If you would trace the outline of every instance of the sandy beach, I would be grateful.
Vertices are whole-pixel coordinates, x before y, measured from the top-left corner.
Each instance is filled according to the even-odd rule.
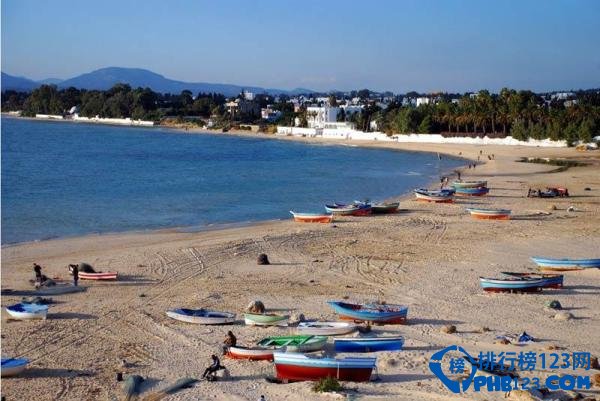
[[[240,344],[251,345],[265,336],[293,333],[295,328],[255,328],[238,323],[232,326],[195,326],[169,319],[164,311],[178,306],[199,307],[242,313],[250,300],[263,300],[268,310],[303,314],[307,319],[336,320],[333,312],[324,301],[345,298],[360,301],[380,300],[409,306],[408,325],[374,326],[376,334],[401,334],[407,339],[403,351],[377,353],[378,382],[343,384],[360,399],[429,400],[503,400],[504,393],[469,393],[463,397],[450,393],[427,367],[432,353],[448,345],[459,345],[476,355],[480,351],[543,351],[557,345],[569,352],[586,351],[600,357],[600,270],[565,272],[565,288],[534,294],[485,294],[479,286],[479,276],[497,276],[502,271],[535,271],[531,256],[566,257],[600,257],[600,152],[579,152],[571,148],[549,148],[328,141],[332,143],[431,152],[476,159],[481,149],[483,165],[463,170],[463,178],[486,179],[492,191],[487,197],[459,199],[454,204],[425,204],[398,193],[403,211],[394,215],[340,218],[334,225],[306,224],[284,221],[195,233],[167,230],[156,232],[95,235],[2,247],[2,307],[21,300],[21,291],[31,290],[32,262],[40,262],[46,275],[68,280],[68,263],[88,262],[102,271],[119,271],[120,281],[102,283],[80,282],[89,289],[84,293],[57,296],[46,321],[10,321],[2,310],[2,354],[30,358],[32,367],[21,377],[2,379],[2,394],[9,400],[116,400],[122,397],[121,384],[114,379],[117,371],[146,377],[142,397],[183,377],[199,377],[209,364],[211,354],[219,351],[227,330],[233,330]],[[262,393],[269,400],[336,399],[311,392],[312,383],[272,384],[263,379],[274,372],[272,363],[221,359],[232,375],[228,381],[202,382],[171,396],[169,400],[257,400]],[[464,210],[471,205],[513,209],[513,218],[508,221],[474,221]],[[556,166],[515,162],[520,157],[563,157],[585,162],[589,165],[558,171]],[[572,197],[551,199],[525,198],[528,188],[567,186]],[[526,346],[494,344],[497,335],[526,332],[539,340]],[[557,299],[575,318],[565,321],[553,319],[556,312],[544,308],[544,302]],[[273,265],[256,266],[256,256],[266,252]],[[441,333],[442,326],[453,324],[458,330],[453,334]],[[533,372],[536,377],[546,377],[551,371]],[[309,141],[302,138],[277,137],[282,140]],[[597,387],[588,394],[599,396]]]

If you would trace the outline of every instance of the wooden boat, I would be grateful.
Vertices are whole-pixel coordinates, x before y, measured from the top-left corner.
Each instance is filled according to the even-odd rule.
[[[285,348],[287,352],[309,352],[321,350],[327,341],[327,336],[311,335],[293,335],[291,336],[274,336],[265,338],[259,341],[256,345],[263,347]]]
[[[355,215],[355,213],[359,212],[360,208],[358,205],[346,205],[330,204],[326,204],[325,207],[326,212],[332,214],[336,216],[344,216]]]
[[[8,377],[17,375],[24,371],[29,363],[29,360],[22,358],[1,358],[1,377]]]
[[[265,360],[272,361],[275,348],[273,347],[248,347],[236,346],[234,347],[229,347],[226,354],[229,358],[236,359],[242,359],[254,361],[261,360]]]
[[[115,272],[104,272],[90,273],[80,272],[79,275],[79,279],[86,280],[116,280],[119,273]]]
[[[326,205],[326,207],[333,207],[345,209],[346,208],[355,207],[359,208],[350,215],[357,216],[366,216],[372,214],[372,206],[369,202],[363,201],[355,201],[349,205],[335,202],[333,205]]]
[[[480,285],[485,291],[492,292],[536,292],[540,291],[544,288],[546,281],[543,279],[517,278],[511,278],[501,279],[480,277]]]
[[[477,219],[510,220],[511,210],[505,209],[490,209],[470,208],[465,209],[471,214],[471,216]]]
[[[489,188],[485,187],[479,187],[475,188],[456,188],[455,196],[483,196],[488,194],[489,192]]]
[[[340,315],[340,318],[355,321],[365,321],[378,323],[399,324],[405,323],[407,318],[408,307],[403,305],[383,304],[355,304],[339,301],[330,301],[326,302]]]
[[[449,191],[432,191],[425,189],[418,189],[414,190],[416,200],[422,201],[438,203],[449,203],[453,202],[453,198],[454,194]]]
[[[541,270],[568,271],[573,270],[580,270],[588,268],[600,268],[600,258],[594,259],[558,259],[550,258],[532,257],[531,260],[539,266],[537,267]]]
[[[457,189],[460,188],[472,188],[487,187],[487,181],[473,180],[475,181],[453,181],[451,185],[453,187]]]
[[[294,221],[298,222],[307,223],[331,223],[333,220],[333,214],[329,214],[307,213],[301,213],[290,211],[293,216]]]
[[[342,335],[347,334],[353,332],[357,329],[357,325],[352,323],[346,322],[303,322],[298,325],[297,329],[298,333],[309,335],[316,335],[327,336]]]
[[[19,303],[14,305],[6,307],[7,311],[12,318],[20,320],[39,319],[46,319],[49,307],[47,305]]]
[[[195,309],[179,308],[177,309],[166,311],[167,316],[173,319],[189,323],[208,325],[229,324],[235,322],[235,313],[223,312],[201,309]]]
[[[86,291],[87,288],[83,286],[75,286],[69,283],[65,283],[47,287],[43,286],[35,291],[34,295],[38,296],[49,295],[54,296],[73,293],[82,292]]]
[[[536,279],[544,279],[545,281],[544,288],[562,288],[564,280],[564,275],[560,274],[545,274],[525,272],[503,272],[501,273],[509,276],[525,278]]]
[[[286,353],[274,352],[274,360],[276,373],[276,377],[284,382],[291,381],[305,381],[307,380],[316,381],[322,378],[331,377],[341,381],[347,381],[364,382],[369,381],[373,370],[376,365],[376,358],[318,358],[296,353]]]
[[[371,210],[373,214],[389,214],[396,213],[398,209],[399,205],[399,202],[395,202],[391,203],[381,203],[372,205]]]
[[[266,314],[246,313],[244,315],[246,325],[272,326],[287,326],[287,320],[289,319],[289,315]]]
[[[400,336],[395,337],[377,337],[355,338],[334,338],[334,350],[337,352],[366,352],[389,351],[398,351],[402,349],[404,342],[404,338]]]

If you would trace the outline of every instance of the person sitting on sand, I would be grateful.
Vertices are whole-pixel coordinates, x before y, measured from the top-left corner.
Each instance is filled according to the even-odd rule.
[[[202,378],[206,378],[207,375],[211,375],[216,373],[218,370],[223,368],[220,363],[219,359],[216,355],[212,354],[211,357],[213,362],[212,363],[208,368],[206,368],[202,376]]]
[[[235,347],[237,342],[237,338],[235,336],[232,332],[233,331],[228,331],[225,340],[222,342],[224,343],[223,350],[223,354],[225,355],[230,347]]]
[[[35,278],[36,282],[40,282],[41,284],[42,278],[42,272],[41,274],[42,267],[36,263],[33,263],[33,269],[35,274]]]

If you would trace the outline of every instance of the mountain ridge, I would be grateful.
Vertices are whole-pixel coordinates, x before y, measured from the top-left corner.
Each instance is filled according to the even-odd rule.
[[[9,90],[30,91],[48,82],[55,84],[61,89],[73,86],[79,89],[98,90],[106,90],[118,83],[129,84],[132,88],[143,87],[148,87],[156,92],[178,94],[185,90],[189,90],[195,94],[199,92],[212,92],[221,93],[227,96],[234,96],[245,90],[256,93],[268,93],[274,95],[284,94],[291,95],[302,93],[314,93],[311,89],[299,88],[288,90],[272,88],[264,88],[256,86],[245,86],[233,84],[198,82],[186,82],[167,78],[162,75],[146,69],[140,68],[116,67],[105,67],[64,80],[48,79],[36,81],[23,77],[18,77],[2,72],[2,90]]]

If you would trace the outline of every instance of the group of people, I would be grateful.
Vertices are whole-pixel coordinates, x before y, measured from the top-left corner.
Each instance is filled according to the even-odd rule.
[[[50,279],[42,273],[42,266],[36,263],[33,263],[33,269],[35,276],[35,287],[55,285],[54,281]],[[71,264],[69,268],[73,277],[73,285],[78,287],[79,273],[79,266]]]

